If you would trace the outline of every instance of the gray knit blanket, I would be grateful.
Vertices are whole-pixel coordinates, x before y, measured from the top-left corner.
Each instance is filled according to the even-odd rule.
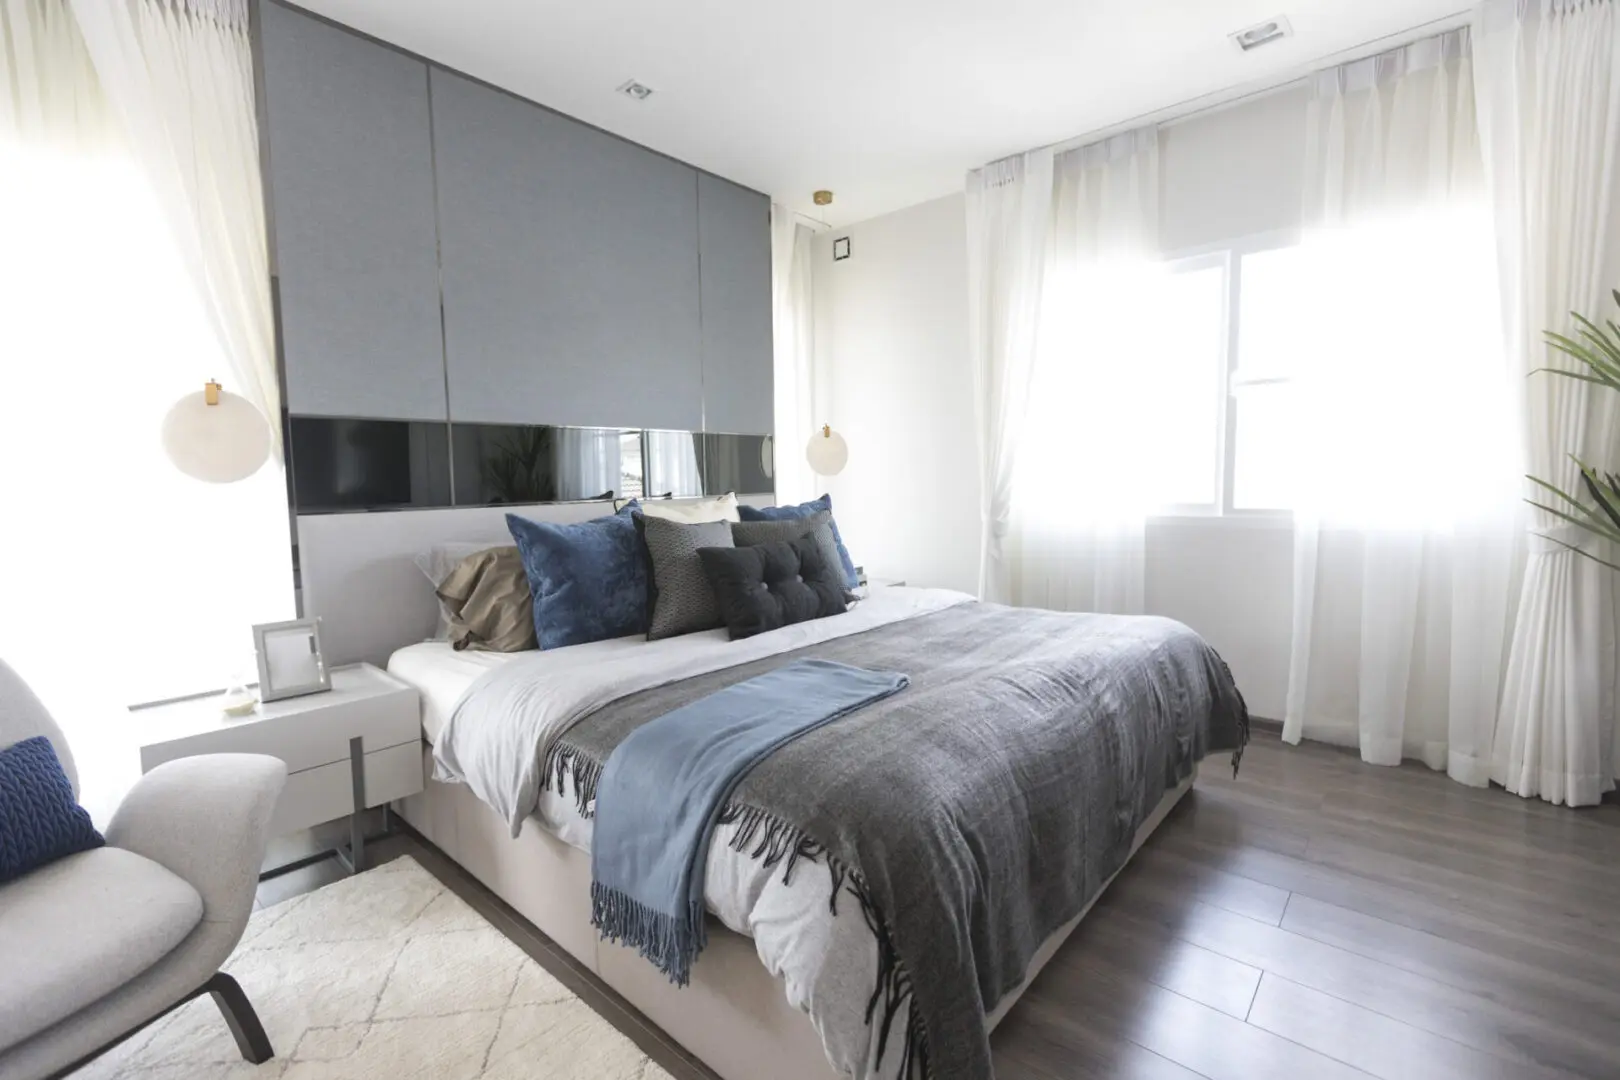
[[[554,744],[546,762],[546,785],[559,792],[571,777],[581,812],[589,814],[603,765],[618,744],[641,725],[720,689],[807,656],[909,673],[911,689],[807,734],[760,762],[733,792],[720,821],[742,823],[732,846],[790,875],[814,864],[833,877],[832,914],[853,906],[874,934],[881,962],[866,1012],[885,1054],[901,1054],[900,1077],[942,1080],[988,1080],[992,1075],[986,1012],[1021,985],[1036,949],[1086,906],[1127,859],[1135,834],[1164,794],[1185,780],[1206,753],[1230,750],[1235,772],[1248,736],[1248,713],[1224,661],[1192,630],[1169,619],[1046,612],[977,602],[632,694],[585,716]]]

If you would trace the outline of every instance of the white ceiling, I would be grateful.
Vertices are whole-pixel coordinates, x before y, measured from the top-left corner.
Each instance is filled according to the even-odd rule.
[[[958,190],[965,170],[1009,153],[1091,132],[1229,88],[1283,80],[1347,49],[1457,13],[1468,0],[832,0],[796,5],[756,0],[296,0],[304,7],[758,190],[832,224],[850,223]],[[1227,39],[1227,33],[1281,14],[1292,21],[1295,37],[1243,55]],[[641,104],[613,91],[630,78],[657,91]],[[820,187],[837,193],[833,207],[814,208],[809,194]]]

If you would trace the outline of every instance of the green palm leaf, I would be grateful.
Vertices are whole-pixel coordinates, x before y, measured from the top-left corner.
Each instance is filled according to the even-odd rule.
[[[1531,475],[1528,479],[1554,497],[1555,506],[1529,497],[1525,501],[1545,513],[1600,538],[1620,545],[1620,476],[1599,471],[1570,454],[1580,473],[1581,485],[1576,495]],[[1576,360],[1586,370],[1546,367],[1537,369],[1530,374],[1549,374],[1607,387],[1620,393],[1620,324],[1609,318],[1603,327],[1579,313],[1571,312],[1581,340],[1548,330],[1544,335],[1547,346]],[[1553,536],[1542,537],[1611,569],[1620,570],[1620,565]],[[1616,306],[1620,306],[1620,288],[1610,292]]]

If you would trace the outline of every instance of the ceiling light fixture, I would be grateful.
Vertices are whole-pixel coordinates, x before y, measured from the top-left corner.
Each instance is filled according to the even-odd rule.
[[[1264,45],[1293,36],[1292,28],[1287,17],[1280,15],[1274,18],[1237,31],[1229,35],[1230,40],[1242,51],[1247,52]]]
[[[618,92],[636,101],[646,101],[654,92],[652,88],[632,79],[617,87]]]

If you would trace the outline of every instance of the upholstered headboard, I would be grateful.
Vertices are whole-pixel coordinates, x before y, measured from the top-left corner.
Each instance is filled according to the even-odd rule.
[[[487,540],[494,544],[511,542],[504,518],[509,511],[544,522],[565,523],[584,521],[611,511],[603,501],[517,506],[404,510],[341,514],[300,515],[297,519],[302,614],[322,619],[322,644],[330,664],[368,661],[382,666],[396,648],[432,637],[439,608],[428,580],[413,562],[416,554],[438,543]],[[772,506],[772,495],[738,496],[749,505]]]

